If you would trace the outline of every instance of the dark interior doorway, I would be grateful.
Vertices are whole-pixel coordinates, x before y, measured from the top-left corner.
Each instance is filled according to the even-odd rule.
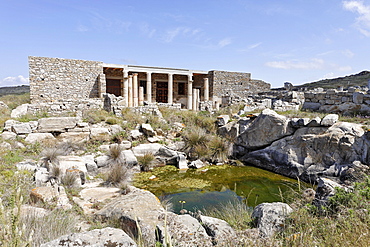
[[[114,94],[116,96],[121,96],[121,80],[119,79],[106,79],[106,92],[109,93]]]
[[[168,103],[168,82],[158,82],[157,80],[156,85],[156,102],[167,103]]]

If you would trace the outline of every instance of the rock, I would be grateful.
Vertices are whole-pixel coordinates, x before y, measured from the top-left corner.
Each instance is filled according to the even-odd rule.
[[[110,145],[108,144],[102,144],[104,145],[100,145],[98,148],[98,150],[104,153],[108,153],[110,149]]]
[[[182,170],[187,169],[188,169],[188,163],[186,159],[186,156],[183,154],[179,154],[177,158],[178,168]]]
[[[39,245],[42,247],[54,247],[77,246],[88,246],[101,247],[108,246],[114,247],[118,246],[127,247],[136,247],[136,244],[123,230],[114,228],[107,227],[102,229],[96,229],[91,231],[79,233],[73,233],[69,235],[65,235],[59,238],[49,242]]]
[[[20,124],[16,124],[12,125],[12,131],[18,135],[27,134],[31,133],[32,132],[30,124],[26,123],[18,123]]]
[[[96,128],[90,128],[90,138],[96,140],[105,140],[109,139],[111,135],[108,128],[98,127],[94,127]]]
[[[116,124],[115,125],[111,125],[110,128],[110,133],[113,135],[119,134],[119,133],[124,131],[122,127],[120,125]]]
[[[108,164],[109,156],[105,155],[101,155],[103,156],[99,156],[95,158],[95,163],[96,163],[98,168],[106,166]]]
[[[217,117],[217,122],[216,122],[219,127],[226,125],[228,123],[230,119],[229,115],[221,115]]]
[[[160,223],[159,217],[164,211],[163,207],[162,207],[158,198],[150,192],[130,186],[130,192],[125,195],[122,195],[114,199],[95,214],[99,218],[102,220],[118,219],[120,221],[122,229],[126,232],[136,237],[138,236],[137,222],[139,224],[142,234],[143,239],[145,240],[148,246],[154,246],[155,242],[155,236],[156,225]]]
[[[14,124],[18,124],[21,122],[11,119],[7,120],[6,120],[4,124],[4,131],[8,131],[10,132],[12,131],[12,127]]]
[[[130,133],[130,137],[132,140],[136,140],[142,136],[144,134],[139,131],[140,130],[134,129],[136,130],[131,130]]]
[[[360,125],[350,123],[338,122],[329,128],[325,127],[316,127],[312,128],[306,127],[298,129],[293,136],[289,136],[275,142],[266,148],[245,154],[240,160],[252,165],[259,167],[287,176],[294,178],[298,177],[306,182],[313,182],[320,176],[324,174],[328,176],[340,176],[336,169],[343,165],[351,164],[353,161],[366,159],[367,155],[363,155],[364,151],[368,149],[368,142],[364,140],[363,136],[364,132]]]
[[[126,164],[130,166],[134,166],[138,164],[138,161],[136,157],[132,151],[130,150],[126,150],[122,151],[122,153],[125,159]]]
[[[19,117],[27,114],[28,108],[31,105],[29,104],[23,104],[19,106],[12,110],[11,114],[11,118],[17,118]]]
[[[211,237],[207,233],[198,220],[187,214],[185,215],[177,215],[170,212],[165,212],[167,213],[162,213],[161,218],[164,219],[166,218],[166,229],[164,226],[164,221],[157,225],[159,236],[159,240],[162,244],[166,242],[166,237],[172,242],[173,246],[183,246],[181,247],[190,246],[196,246],[209,247],[213,246]]]
[[[45,140],[56,140],[54,136],[50,133],[30,133],[25,139],[26,142],[33,144],[37,142],[41,142]]]
[[[363,103],[364,95],[364,94],[360,92],[356,92],[354,93],[353,94],[353,103],[357,104],[361,104]]]
[[[90,138],[90,133],[88,132],[64,132],[66,133],[62,133],[57,137],[63,142],[80,143],[82,143],[87,142]]]
[[[237,144],[242,146],[248,149],[254,149],[263,147],[270,144],[275,141],[294,133],[294,129],[290,126],[289,121],[285,116],[278,115],[275,111],[269,109],[265,109],[251,124],[246,130],[237,137]]]
[[[205,166],[206,166],[202,161],[198,159],[199,160],[192,161],[189,166],[189,167],[199,169]]]
[[[251,216],[254,220],[259,230],[260,237],[272,237],[275,233],[283,230],[285,223],[285,219],[293,210],[288,204],[279,202],[273,203],[263,203],[256,206]]]
[[[23,204],[22,206],[21,204],[21,218],[26,218],[30,217],[32,218],[34,217],[41,218],[46,216],[51,212],[47,210],[46,209]]]
[[[327,178],[320,177],[318,180],[318,185],[317,185],[315,197],[314,204],[315,205],[319,207],[322,206],[326,206],[329,199],[329,198],[335,194],[335,188],[343,188],[343,186],[332,180]]]
[[[292,118],[290,122],[292,126],[292,127],[297,128],[299,128],[307,126],[310,121],[310,119],[308,118],[293,118],[293,120]]]
[[[92,155],[84,155],[86,156],[81,156],[81,158],[85,164],[87,172],[90,173],[95,173],[97,171],[98,167],[96,163],[95,164],[94,156]]]
[[[51,117],[49,118],[43,118],[38,120],[38,132],[42,133],[51,132],[65,132],[69,129],[71,129],[75,128],[79,120],[79,118],[75,117]]]
[[[35,182],[37,187],[41,187],[46,185],[46,184],[49,180],[49,173],[45,167],[37,167],[36,171],[34,175]]]
[[[308,122],[307,127],[320,127],[321,125],[321,119],[318,117],[314,117],[316,118],[311,119],[309,123]]]
[[[156,143],[153,143],[149,144],[141,144],[137,146],[132,148],[132,150],[135,156],[144,156],[144,154],[149,153],[150,153],[154,154],[158,152],[158,150],[163,146],[160,144]]]
[[[15,140],[17,135],[16,133],[7,131],[4,131],[4,132],[0,134],[0,137],[4,140]]]
[[[105,204],[109,201],[121,195],[120,190],[119,188],[105,187],[95,187],[93,188],[86,188],[80,191],[79,196],[73,198],[73,201],[79,205],[83,210],[85,214],[94,214],[94,213],[102,208],[104,204]]]
[[[236,246],[237,238],[236,232],[234,230],[226,221],[219,219],[211,217],[201,215],[200,218],[202,226],[204,227],[208,235],[212,237],[214,243],[219,246]]]
[[[23,161],[16,164],[17,169],[20,170],[26,170],[34,172],[38,167],[36,163],[34,161],[30,160],[25,160],[27,161]]]
[[[144,134],[145,135],[148,137],[151,137],[156,136],[156,132],[153,129],[150,124],[142,124],[141,126],[141,130]]]
[[[339,117],[337,114],[329,114],[325,116],[321,121],[320,125],[323,126],[332,126],[334,124],[338,121]]]
[[[305,109],[314,111],[318,111],[321,105],[320,103],[308,102],[304,102],[303,107],[302,105],[302,109]]]
[[[8,109],[9,107],[2,101],[0,101],[0,108],[4,108]]]
[[[12,148],[11,144],[7,142],[0,142],[0,150],[3,150],[1,151],[6,150],[11,150]]]
[[[123,149],[130,149],[132,147],[132,143],[129,141],[123,141],[120,143],[120,147]]]
[[[84,174],[88,173],[87,172],[86,164],[84,159],[82,157],[76,156],[58,156],[58,162],[60,170],[62,175],[66,173],[69,169],[69,171],[76,170],[80,171]]]
[[[37,187],[31,190],[30,197],[30,199],[32,203],[36,203],[40,201],[42,202],[54,204],[55,202],[57,208],[61,208],[67,210],[72,208],[72,206],[69,202],[69,200],[65,191],[64,187],[60,186],[48,186],[46,187]]]

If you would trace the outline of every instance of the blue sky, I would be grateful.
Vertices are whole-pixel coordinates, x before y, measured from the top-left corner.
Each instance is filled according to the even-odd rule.
[[[119,64],[132,64],[206,70],[221,70],[251,72],[253,78],[271,83],[273,87],[281,87],[286,80],[296,85],[321,79],[347,75],[370,69],[370,0],[278,0],[130,0],[0,0],[0,86],[28,84],[28,56],[39,56],[93,60]]]

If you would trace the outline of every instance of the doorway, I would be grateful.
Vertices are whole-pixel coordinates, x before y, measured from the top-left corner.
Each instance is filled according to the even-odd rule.
[[[168,82],[157,81],[156,84],[156,102],[164,103],[168,103]]]
[[[114,94],[116,96],[121,96],[121,80],[119,79],[106,79],[106,92],[112,94]]]

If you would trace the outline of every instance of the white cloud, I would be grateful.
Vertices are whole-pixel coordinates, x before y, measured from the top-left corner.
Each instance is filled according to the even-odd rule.
[[[150,27],[148,23],[143,23],[139,25],[139,27],[142,33],[146,36],[150,38],[152,38],[154,35],[156,31],[156,29]]]
[[[221,40],[220,40],[217,45],[218,48],[222,48],[226,46],[231,44],[232,43],[231,38],[225,38]]]
[[[24,85],[29,84],[29,78],[27,78],[21,75],[14,77],[7,77],[1,80],[0,81],[0,85],[1,87],[8,86]]]
[[[261,45],[263,43],[261,42],[253,44],[249,46],[248,45],[248,49],[254,49]]]
[[[358,30],[363,34],[368,37],[370,37],[370,5],[365,5],[363,1],[343,1],[343,5],[344,9],[345,9],[358,14],[358,16],[356,19],[356,23],[355,25]]]
[[[343,51],[342,50],[342,54],[347,57],[349,58],[353,58],[355,54],[350,50],[348,49]]]
[[[81,24],[79,24],[77,28],[77,31],[80,32],[86,32],[90,30],[85,26]]]
[[[201,32],[201,30],[187,27],[176,27],[178,28],[171,29],[166,31],[163,37],[163,41],[167,43],[169,43],[173,41],[177,36],[181,36],[185,38],[189,38],[193,37],[197,34]]]
[[[283,69],[322,69],[324,66],[324,61],[325,60],[313,58],[315,59],[310,59],[312,60],[308,62],[294,61],[275,61],[267,62],[265,65],[269,67]]]

